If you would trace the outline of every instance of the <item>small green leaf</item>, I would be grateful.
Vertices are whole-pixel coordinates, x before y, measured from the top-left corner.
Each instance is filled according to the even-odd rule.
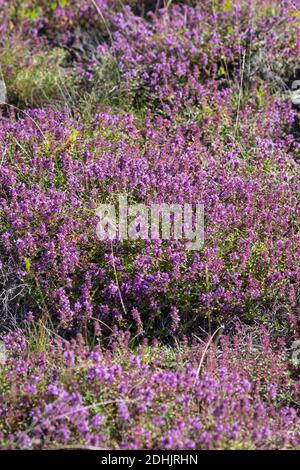
[[[27,272],[29,272],[31,268],[31,263],[30,258],[26,258],[25,261],[25,267]]]

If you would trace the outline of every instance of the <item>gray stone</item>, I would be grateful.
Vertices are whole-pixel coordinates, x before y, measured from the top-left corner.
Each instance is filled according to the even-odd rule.
[[[6,86],[4,81],[0,79],[0,104],[4,104],[8,101],[7,100]]]

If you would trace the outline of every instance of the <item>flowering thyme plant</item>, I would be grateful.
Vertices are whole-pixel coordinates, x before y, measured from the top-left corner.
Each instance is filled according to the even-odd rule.
[[[0,445],[1,449],[81,447],[113,449],[299,449],[299,204],[299,98],[300,8],[298,0],[218,0],[212,1],[108,0],[29,0],[25,2],[0,0],[0,423]],[[125,237],[102,237],[103,208],[111,207]],[[147,227],[155,236],[144,236],[142,212],[154,207],[163,209]],[[187,249],[186,241],[193,242],[200,218],[203,229],[193,249]],[[122,204],[116,205],[121,194],[126,201],[128,218],[121,218]],[[179,237],[177,228],[188,220]],[[160,218],[165,236],[159,237]]]

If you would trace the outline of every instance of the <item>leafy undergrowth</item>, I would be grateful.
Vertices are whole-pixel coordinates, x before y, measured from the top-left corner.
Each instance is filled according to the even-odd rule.
[[[201,449],[254,449],[299,448],[299,366],[295,340],[299,338],[299,107],[295,87],[299,78],[300,32],[299,1],[249,0],[182,1],[30,0],[24,3],[0,0],[0,325],[7,356],[0,366],[0,435],[2,448],[50,448],[63,447]],[[128,204],[204,204],[205,243],[197,250],[187,250],[186,239],[101,241],[96,236],[98,204],[117,204],[119,195],[127,196]],[[241,325],[238,333],[231,332],[236,321]]]

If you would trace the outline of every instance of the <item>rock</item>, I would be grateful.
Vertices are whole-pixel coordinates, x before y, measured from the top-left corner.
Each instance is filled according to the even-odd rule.
[[[292,84],[291,96],[291,100],[294,105],[300,105],[300,80],[295,80]]]
[[[8,101],[7,100],[6,86],[4,81],[0,79],[0,104],[4,104]]]
[[[0,365],[5,363],[6,361],[6,349],[4,343],[5,342],[0,341]]]

